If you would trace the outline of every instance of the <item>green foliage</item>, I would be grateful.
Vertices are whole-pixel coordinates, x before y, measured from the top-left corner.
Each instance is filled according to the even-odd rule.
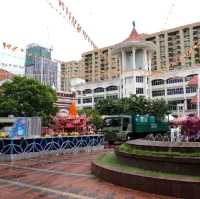
[[[156,118],[160,119],[164,119],[164,116],[169,113],[169,108],[164,99],[155,99],[157,100],[152,100],[151,103],[151,110],[152,114],[156,116]]]
[[[108,113],[112,115],[115,114],[119,114],[120,109],[119,109],[117,101],[118,103],[118,101],[110,99],[103,99],[96,102],[98,103],[95,104],[95,108],[100,114],[104,115],[108,114]]]
[[[13,115],[16,116],[30,116],[28,117],[35,116],[42,116],[45,122],[49,119],[51,115],[53,115],[57,112],[57,108],[54,105],[57,99],[55,91],[49,86],[41,85],[39,82],[32,79],[28,79],[24,77],[15,77],[11,80],[13,81],[6,82],[1,86],[0,93],[0,115],[3,116]]]
[[[141,96],[132,95],[132,96],[128,98],[124,98],[116,100],[106,99],[101,100],[96,103],[95,108],[100,114],[105,115],[124,114],[134,114],[132,113],[145,114],[150,113],[154,115],[159,119],[163,119],[166,114],[168,114],[168,106],[164,100],[163,99],[151,100]]]
[[[162,177],[166,178],[168,177],[177,179],[178,178],[185,178],[193,180],[195,179],[198,180],[200,179],[200,176],[195,176],[172,173],[164,172],[157,171],[147,170],[140,168],[128,165],[121,160],[117,158],[117,156],[112,152],[107,152],[97,158],[96,162],[101,165],[104,166],[108,166],[109,168],[117,170],[121,172],[127,172],[140,175],[142,174],[151,177]]]
[[[97,129],[101,128],[102,124],[103,124],[103,120],[102,120],[101,116],[97,110],[90,108],[84,108],[86,109],[79,110],[79,114],[82,115],[80,114],[85,114],[92,119],[90,120],[91,122],[96,128]]]
[[[141,156],[139,155],[143,156],[158,157],[192,157],[200,157],[200,153],[198,152],[185,152],[169,151],[151,151],[143,149],[139,149],[134,146],[129,144],[125,143],[121,145],[120,144],[119,150],[126,153]]]

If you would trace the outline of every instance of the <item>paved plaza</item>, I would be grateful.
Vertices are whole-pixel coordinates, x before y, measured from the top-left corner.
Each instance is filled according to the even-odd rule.
[[[137,191],[132,190],[114,185],[101,180],[92,175],[90,169],[91,165],[91,161],[95,159],[101,152],[93,152],[89,153],[70,154],[55,156],[47,156],[25,160],[20,160],[12,162],[0,162],[0,199],[95,199],[93,198],[102,199],[173,199],[168,197],[158,196]]]

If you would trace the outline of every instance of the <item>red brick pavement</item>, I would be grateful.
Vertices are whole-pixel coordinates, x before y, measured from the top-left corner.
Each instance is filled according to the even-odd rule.
[[[82,153],[73,155],[45,156],[40,158],[36,158],[11,162],[0,162],[0,199],[95,199],[93,198],[102,199],[173,199],[168,197],[154,195],[133,190],[117,186],[114,185],[101,180],[92,175],[90,171],[90,162],[95,159],[101,152],[93,152],[89,153]]]

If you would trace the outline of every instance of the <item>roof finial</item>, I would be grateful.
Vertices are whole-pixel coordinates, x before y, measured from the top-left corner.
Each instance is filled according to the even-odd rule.
[[[133,21],[132,24],[133,24],[133,28],[135,28],[135,21]]]

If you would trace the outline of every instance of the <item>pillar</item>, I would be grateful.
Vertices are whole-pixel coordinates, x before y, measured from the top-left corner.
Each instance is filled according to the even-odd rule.
[[[122,49],[122,72],[125,70],[126,66],[126,54],[124,49]]]
[[[135,55],[136,50],[134,49],[136,48],[132,47],[132,55],[133,63],[132,61],[133,65],[133,70],[137,69],[136,68]]]

